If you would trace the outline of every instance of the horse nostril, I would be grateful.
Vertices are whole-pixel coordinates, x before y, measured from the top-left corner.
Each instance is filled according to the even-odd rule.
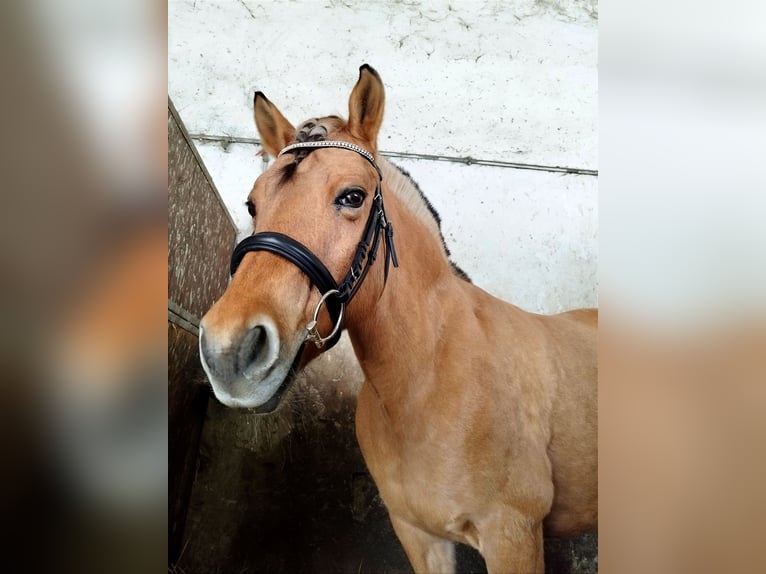
[[[204,329],[200,329],[199,347],[202,364],[211,381],[215,381],[219,384],[229,384],[249,378],[256,378],[264,376],[278,359],[279,343],[279,335],[267,320],[257,326],[233,336],[224,333],[210,334]]]
[[[269,348],[268,331],[262,326],[256,326],[249,331],[242,340],[237,355],[237,370],[240,372],[244,371],[249,365],[265,361],[267,357]]]

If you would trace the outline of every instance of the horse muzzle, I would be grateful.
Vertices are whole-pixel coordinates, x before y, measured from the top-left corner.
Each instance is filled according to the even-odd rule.
[[[268,318],[262,317],[240,333],[232,334],[207,328],[203,319],[200,328],[199,341],[201,362],[211,384],[216,398],[229,407],[255,408],[258,412],[270,412],[276,409],[293,378],[295,365],[300,359],[302,340],[292,345],[281,340],[277,328]]]

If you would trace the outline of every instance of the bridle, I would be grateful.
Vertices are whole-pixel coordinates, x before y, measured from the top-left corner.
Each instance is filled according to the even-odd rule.
[[[384,287],[388,276],[390,262],[398,268],[398,262],[394,246],[392,226],[386,215],[381,190],[382,174],[371,153],[363,148],[350,142],[328,140],[295,143],[287,146],[279,152],[278,157],[298,149],[317,148],[339,148],[352,151],[362,156],[375,168],[379,178],[368,218],[349,270],[341,282],[337,283],[330,272],[314,253],[295,239],[278,232],[262,232],[253,234],[240,242],[233,251],[229,272],[234,275],[245,254],[252,251],[266,251],[280,256],[294,264],[305,273],[322,295],[315,309],[313,318],[306,326],[306,342],[311,341],[320,349],[324,347],[331,348],[339,341],[345,307],[357,293],[376,257],[381,235],[384,230],[385,256]],[[323,338],[318,332],[317,323],[320,310],[325,304],[334,326],[330,334]]]

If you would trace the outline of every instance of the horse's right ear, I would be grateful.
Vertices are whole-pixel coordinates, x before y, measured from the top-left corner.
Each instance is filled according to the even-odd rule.
[[[272,157],[276,157],[283,148],[294,140],[296,131],[294,127],[268,99],[260,92],[255,92],[254,99],[254,114],[256,126],[260,135],[264,150]]]

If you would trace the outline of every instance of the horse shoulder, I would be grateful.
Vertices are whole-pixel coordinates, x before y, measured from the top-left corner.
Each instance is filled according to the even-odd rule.
[[[355,428],[358,442],[367,466],[389,511],[400,512],[405,500],[401,478],[402,473],[401,438],[394,435],[395,428],[391,423],[390,415],[371,383],[367,380],[360,391],[357,401]]]

